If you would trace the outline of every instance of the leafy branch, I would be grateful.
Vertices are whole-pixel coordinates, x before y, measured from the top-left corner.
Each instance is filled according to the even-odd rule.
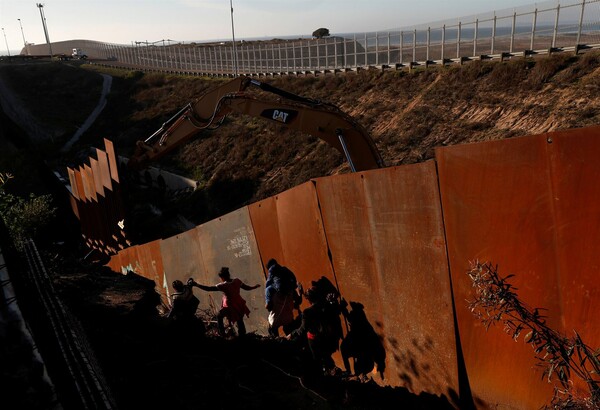
[[[600,409],[600,349],[595,351],[585,344],[576,331],[573,338],[567,338],[548,326],[546,322],[546,316],[541,313],[546,309],[536,308],[530,309],[519,299],[515,288],[509,281],[514,275],[499,277],[497,266],[477,261],[471,263],[471,268],[467,273],[471,279],[476,299],[469,301],[469,308],[488,330],[490,326],[500,322],[505,330],[515,341],[525,332],[524,341],[532,346],[539,366],[544,368],[543,375],[550,383],[558,381],[560,388],[555,385],[555,395],[552,403],[557,407],[566,408],[576,402],[572,388],[571,373],[586,383],[589,390],[589,398],[583,399],[587,408]]]

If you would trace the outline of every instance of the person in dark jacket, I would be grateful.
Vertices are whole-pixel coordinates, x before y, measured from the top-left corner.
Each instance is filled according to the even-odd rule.
[[[332,294],[324,295],[322,290],[313,285],[305,294],[305,298],[310,302],[311,306],[303,310],[301,324],[299,328],[295,330],[286,337],[289,341],[301,337],[305,337],[313,359],[316,365],[318,365],[324,374],[332,374],[336,367],[331,356],[339,347],[339,342],[341,335],[337,331],[338,325],[341,330],[340,314],[339,307],[331,303]]]
[[[269,335],[276,337],[279,335],[279,328],[282,327],[285,334],[289,334],[293,328],[294,320],[294,308],[299,309],[301,299],[297,291],[298,286],[295,275],[289,268],[282,266],[274,259],[270,259],[267,263],[268,276],[265,286],[265,304],[266,308],[269,312],[268,320],[269,324]]]

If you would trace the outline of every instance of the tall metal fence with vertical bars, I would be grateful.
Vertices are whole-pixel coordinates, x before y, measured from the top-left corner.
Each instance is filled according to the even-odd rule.
[[[82,48],[91,59],[102,59],[104,64],[146,71],[157,71],[206,76],[222,76],[247,75],[251,76],[299,74],[356,70],[373,67],[382,68],[399,68],[408,66],[459,63],[473,59],[498,59],[566,51],[579,52],[585,48],[600,48],[600,0],[564,0],[540,3],[513,9],[509,9],[401,29],[374,32],[338,34],[318,39],[274,40],[204,43],[185,43],[171,44],[172,40],[133,42],[131,46],[84,40],[76,40],[51,44],[55,53],[71,54],[72,48]],[[30,45],[26,51],[31,55],[48,54],[48,45]]]

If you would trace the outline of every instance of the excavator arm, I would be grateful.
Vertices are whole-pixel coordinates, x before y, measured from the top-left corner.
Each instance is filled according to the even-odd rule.
[[[165,123],[145,141],[138,141],[135,153],[130,159],[129,166],[134,169],[139,169],[158,159],[177,147],[182,145],[201,132],[217,128],[229,113],[233,112],[266,119],[319,138],[323,140],[346,156],[353,172],[383,167],[383,162],[374,143],[364,129],[350,117],[334,105],[296,95],[247,77],[239,77],[205,94],[195,102],[187,105]],[[281,97],[276,101],[268,101],[249,95],[244,91],[251,85]]]

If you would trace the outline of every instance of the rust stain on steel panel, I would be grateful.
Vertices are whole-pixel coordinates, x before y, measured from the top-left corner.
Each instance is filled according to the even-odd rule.
[[[102,179],[100,165],[98,161],[93,158],[90,157],[90,166],[92,170],[92,173],[94,177],[94,182],[96,193],[102,196],[104,196],[104,187],[102,183]]]
[[[138,249],[138,253],[143,276],[155,282],[156,291],[160,293],[163,303],[168,304],[166,290],[163,286],[164,276],[164,270],[161,249],[161,240],[155,240],[155,241],[147,243],[142,246]]]
[[[315,184],[311,181],[284,192],[276,196],[277,214],[277,221],[280,233],[280,240],[284,256],[283,263],[295,272],[298,280],[302,283],[305,289],[309,288],[311,280],[316,280],[323,276],[327,277],[335,286],[336,284],[328,254],[327,244],[316,191]]]
[[[279,225],[277,217],[277,203],[274,196],[266,199],[249,205],[248,207],[251,221],[261,257],[264,274],[266,280],[266,262],[271,258],[275,258],[282,264],[286,264],[280,239]]]
[[[77,183],[78,191],[81,195],[80,199],[86,202],[90,201],[90,197],[88,191],[87,185],[87,181],[85,178],[84,171],[83,167],[80,166],[78,170],[77,169],[75,174]]]
[[[77,185],[75,177],[75,171],[67,166],[67,170],[69,178],[72,194],[75,199],[79,199],[80,197],[79,193],[78,192]]]
[[[114,149],[113,143],[108,139],[104,139],[106,153],[107,153],[110,171],[111,176],[114,181],[118,183],[120,182],[118,172],[118,165],[115,154]]]
[[[84,172],[85,180],[88,186],[87,187],[90,198],[96,202],[98,201],[98,200],[94,178],[93,172],[91,167],[87,165],[84,165]]]
[[[242,296],[246,301],[251,313],[249,318],[245,318],[247,332],[255,331],[260,334],[266,335],[268,326],[264,298],[264,276],[248,208],[244,207],[197,227],[205,270],[205,275],[208,279],[208,285],[213,285],[221,282],[217,274],[220,268],[224,266],[229,267],[232,277],[237,277],[250,286],[261,284],[260,288],[249,291],[242,290]],[[220,306],[221,292],[211,295],[218,296],[215,301]]]
[[[316,280],[321,276],[325,276],[335,284],[331,266],[328,256],[324,231],[313,182],[308,182],[260,202],[250,205],[249,209],[263,265],[271,258],[277,259],[279,263],[288,267],[296,274],[298,281],[302,283],[305,288],[309,287],[312,280]]]
[[[119,264],[118,269],[112,269],[124,275],[126,275],[129,271],[133,271],[135,273],[141,271],[140,262],[139,264],[137,251],[140,246],[133,246],[120,251],[119,254]]]
[[[96,148],[97,159],[98,157],[98,162],[100,170],[101,180],[104,187],[110,190],[113,190],[110,174],[110,170],[108,161],[108,157],[106,152]]]
[[[379,336],[385,336],[384,319],[381,302],[380,280],[377,274],[372,247],[371,230],[361,174],[356,174],[335,176],[316,179],[316,185],[323,223],[332,260],[334,273],[342,296],[348,301],[358,302],[362,304],[368,320]],[[386,340],[383,348],[389,351],[389,347]],[[375,376],[376,381],[380,380],[379,376]],[[390,355],[386,361],[390,363]]]
[[[160,241],[160,252],[162,256],[163,270],[160,280],[162,281],[157,284],[169,295],[173,294],[172,282],[177,279],[185,283],[189,278],[193,278],[199,283],[207,285],[204,265],[198,233],[198,227],[177,235]],[[211,304],[211,300],[208,293],[195,288],[194,293],[200,300],[200,309],[209,309],[216,313],[214,303]]]
[[[433,160],[425,163],[389,168],[362,174],[366,203],[366,213],[375,267],[374,274],[380,279],[379,294],[383,319],[383,335],[386,341],[389,367],[389,378],[388,383],[409,388],[414,393],[426,392],[437,395],[445,395],[450,400],[459,393],[455,333],[452,309],[452,299],[438,186],[436,167]],[[449,391],[454,393],[449,397]]]
[[[477,260],[497,264],[502,275],[517,274],[511,281],[518,289],[518,294],[529,306],[547,308],[549,313],[548,325],[554,326],[559,323],[560,311],[556,261],[557,253],[554,229],[553,205],[546,137],[542,135],[436,149],[441,193],[456,311],[466,367],[474,396],[490,404],[523,408],[539,408],[552,398],[552,386],[542,380],[541,369],[536,367],[532,347],[524,343],[516,343],[504,333],[501,325],[485,330],[468,309],[466,300],[472,300],[472,287],[466,273],[470,261]]]
[[[572,336],[572,329],[576,330],[587,344],[595,348],[600,347],[600,323],[597,319],[597,313],[600,309],[600,261],[596,244],[600,235],[600,163],[597,156],[600,151],[600,126],[547,134],[551,141],[547,146],[551,154],[553,201],[556,214],[556,221],[560,292],[563,310],[564,331],[566,335]]]

